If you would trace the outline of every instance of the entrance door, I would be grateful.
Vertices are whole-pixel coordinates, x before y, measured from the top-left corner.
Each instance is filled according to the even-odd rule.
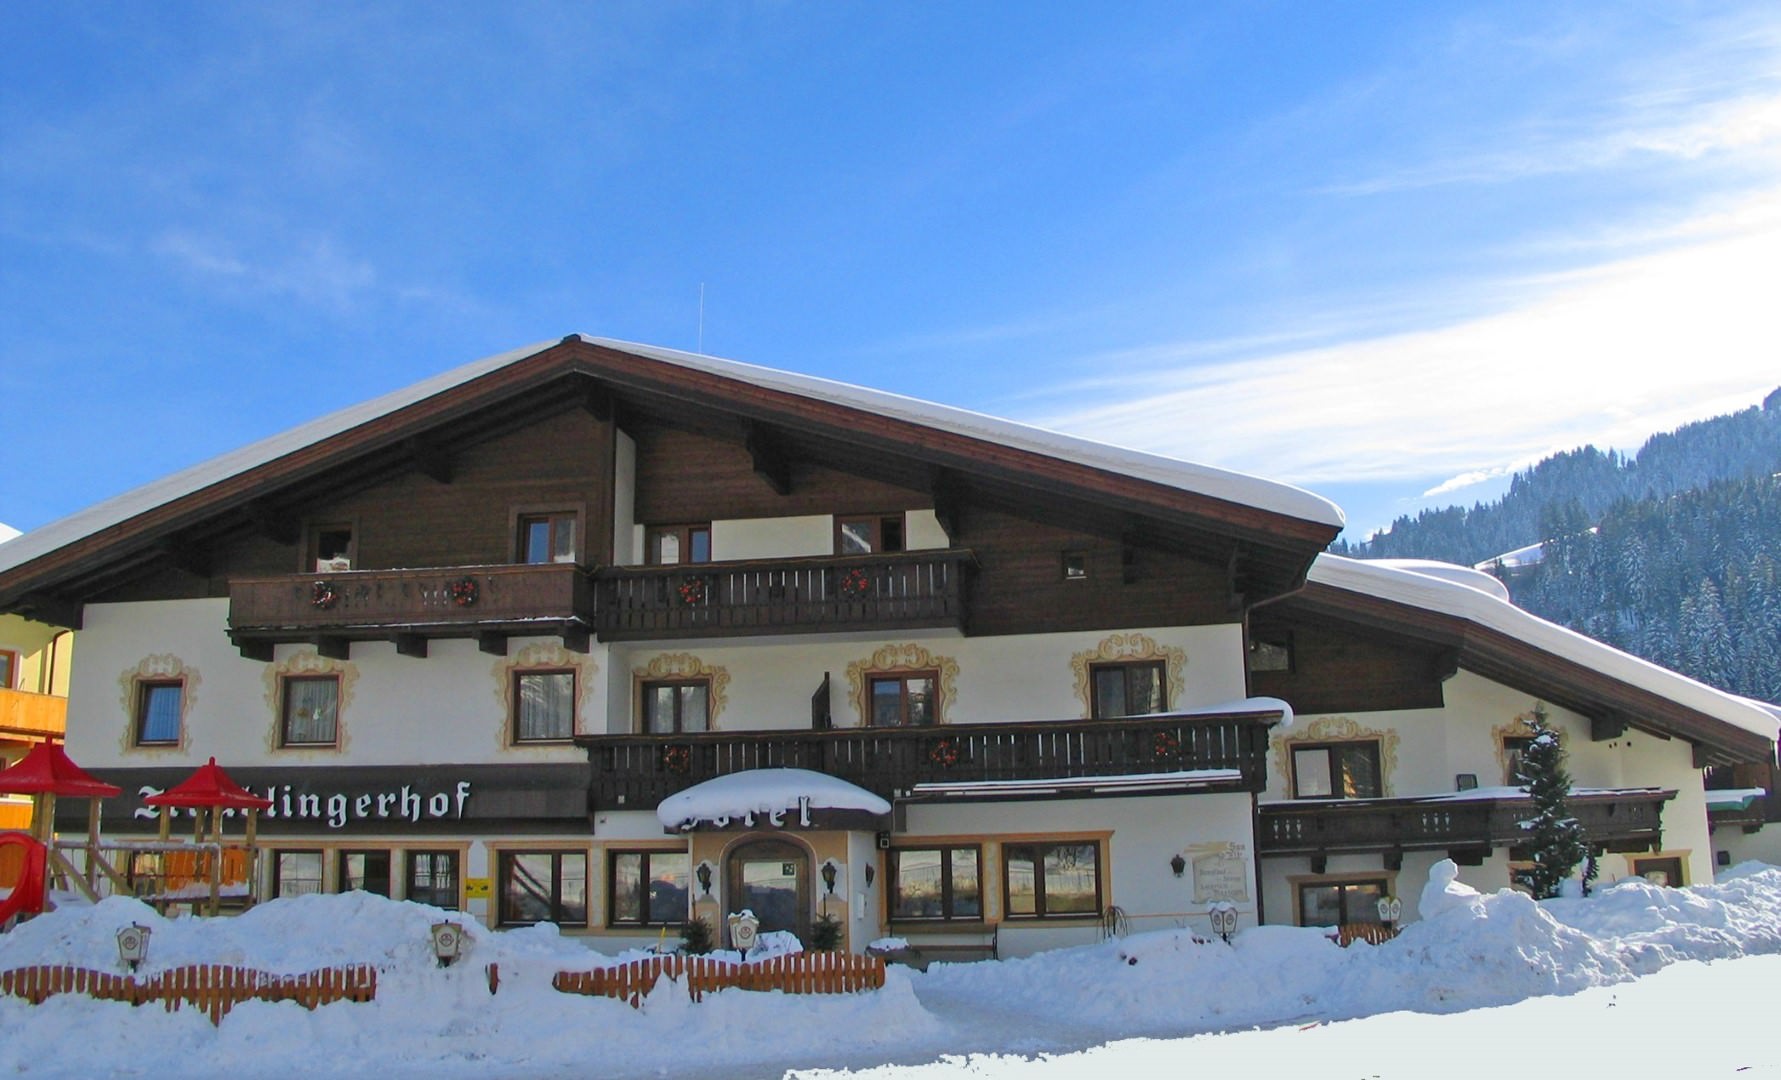
[[[728,912],[733,913],[747,908],[760,920],[760,932],[786,930],[807,941],[809,932],[809,859],[803,849],[786,841],[766,840],[747,843],[736,848],[729,856]]]

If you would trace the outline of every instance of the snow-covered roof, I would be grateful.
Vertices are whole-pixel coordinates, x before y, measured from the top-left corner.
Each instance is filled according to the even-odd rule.
[[[804,810],[856,810],[879,816],[890,813],[891,805],[878,795],[836,777],[810,770],[791,768],[774,768],[742,771],[699,783],[664,799],[657,808],[657,817],[665,828],[679,830],[702,820],[726,824],[730,820],[756,815],[774,819]]]
[[[584,335],[572,335],[588,344],[804,397],[835,403],[875,414],[1121,474],[1184,491],[1339,528],[1345,523],[1342,512],[1329,500],[1294,486],[1217,468],[1103,444],[965,410],[839,382],[704,355]],[[327,415],[175,473],[24,534],[0,546],[0,571],[8,570],[164,504],[524,360],[561,343],[554,339],[485,357],[395,391]]]
[[[1767,795],[1766,788],[1742,788],[1740,789],[1710,789],[1705,792],[1707,810],[1747,810],[1751,804]]]
[[[1512,600],[1509,590],[1497,577],[1483,570],[1439,561],[1416,559],[1385,559],[1371,561],[1376,565],[1385,566],[1435,577],[1478,590],[1506,602]]]
[[[1557,657],[1579,664],[1626,684],[1660,696],[1742,730],[1774,741],[1781,726],[1774,711],[1741,697],[1724,692],[1540,618],[1494,596],[1444,577],[1378,563],[1323,554],[1316,559],[1307,578],[1310,582],[1457,617],[1505,635]]]

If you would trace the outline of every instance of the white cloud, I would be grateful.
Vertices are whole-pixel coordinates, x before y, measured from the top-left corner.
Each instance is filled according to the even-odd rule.
[[[1497,471],[1582,443],[1632,448],[1652,432],[1705,416],[1748,406],[1781,382],[1781,305],[1775,302],[1775,283],[1781,268],[1781,198],[1771,197],[1713,217],[1713,229],[1681,228],[1695,242],[1528,284],[1527,299],[1506,311],[1432,329],[1186,368],[1197,347],[1191,342],[1173,348],[1185,365],[1178,372],[1110,376],[1100,391],[1103,403],[1040,419],[1047,426],[1302,483],[1385,481]],[[1090,358],[1082,366],[1117,371],[1105,358]]]

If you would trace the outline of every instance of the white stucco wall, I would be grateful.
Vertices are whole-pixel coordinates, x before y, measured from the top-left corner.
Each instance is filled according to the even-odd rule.
[[[635,493],[636,448],[634,440],[622,431],[617,431],[615,440],[613,522],[613,561],[615,565],[634,565],[642,561],[643,552],[641,539],[635,520]]]
[[[908,550],[919,550],[942,549],[950,547],[951,542],[945,531],[940,525],[934,511],[930,509],[910,510],[906,515],[906,546]]]
[[[711,524],[712,559],[718,561],[782,558],[831,555],[834,549],[833,518],[827,514],[790,517],[714,520]]]

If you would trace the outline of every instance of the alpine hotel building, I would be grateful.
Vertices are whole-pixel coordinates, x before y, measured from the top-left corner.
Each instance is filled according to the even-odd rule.
[[[1091,443],[920,401],[707,357],[574,336],[486,359],[180,473],[0,546],[0,610],[80,632],[67,721],[69,754],[126,793],[105,807],[106,834],[154,833],[158,820],[140,801],[213,757],[275,806],[260,823],[262,897],[359,888],[469,912],[497,927],[552,921],[605,951],[654,942],[696,914],[714,925],[740,907],[807,939],[816,919],[838,919],[849,949],[893,933],[937,954],[1016,954],[1099,939],[1104,926],[1205,928],[1211,904],[1234,904],[1242,924],[1370,922],[1380,895],[1416,895],[1432,861],[1452,856],[1481,889],[1511,884],[1526,801],[1511,773],[1536,707],[1564,732],[1583,819],[1607,879],[1640,873],[1678,884],[1711,878],[1704,767],[1774,760],[1774,714],[1520,613],[1482,576],[1448,567],[1365,564],[1319,555],[1343,525],[1332,503],[1285,485]]]

